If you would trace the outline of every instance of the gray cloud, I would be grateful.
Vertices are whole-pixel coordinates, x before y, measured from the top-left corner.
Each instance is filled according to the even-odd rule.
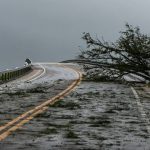
[[[140,26],[145,33],[149,33],[149,29],[150,23],[149,16],[150,10],[149,8],[150,4],[149,0],[105,0],[38,0],[0,0],[0,64],[0,68],[4,68],[14,66],[21,65],[26,57],[29,57],[35,61],[56,61],[73,58],[78,52],[78,45],[84,46],[84,42],[81,40],[82,32],[89,32],[96,37],[96,33],[99,37],[103,36],[110,41],[114,41],[118,36],[118,32],[123,28],[125,23],[127,22],[131,24]]]

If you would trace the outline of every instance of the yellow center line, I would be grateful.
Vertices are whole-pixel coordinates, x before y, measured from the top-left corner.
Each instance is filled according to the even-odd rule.
[[[16,125],[12,127],[5,132],[0,135],[0,141],[2,141],[3,140],[13,132],[15,131],[26,123],[30,121],[30,120],[34,118],[34,116],[35,116],[41,113],[45,110],[49,108],[47,107],[43,107],[42,109],[37,111],[30,116],[20,122]]]
[[[71,88],[72,85],[73,87],[75,82],[76,84],[76,81],[74,81],[69,87],[54,97],[47,101],[38,106],[33,109],[26,112],[13,120],[9,122],[5,125],[0,127],[0,131],[1,131],[14,124],[25,117],[33,113],[33,112],[38,110],[47,105],[52,101],[55,99],[59,98],[59,96],[63,95],[65,92]],[[81,75],[80,76],[78,72],[79,78]]]
[[[4,140],[5,138],[13,132],[17,130],[20,127],[31,120],[32,119],[38,114],[43,112],[44,111],[48,108],[47,106],[51,104],[51,105],[53,104],[60,99],[67,95],[76,88],[77,85],[80,84],[80,83],[82,79],[82,75],[79,71],[75,71],[77,70],[70,68],[66,68],[69,69],[70,69],[74,71],[79,77],[79,79],[75,80],[70,86],[60,93],[54,97],[45,102],[31,110],[27,112],[26,112],[15,119],[9,122],[5,125],[1,127],[0,126],[0,131],[1,131],[7,128],[7,127],[11,127],[5,131],[1,134],[0,135],[0,141]],[[13,124],[18,123],[15,125]],[[12,128],[11,126],[12,124]]]

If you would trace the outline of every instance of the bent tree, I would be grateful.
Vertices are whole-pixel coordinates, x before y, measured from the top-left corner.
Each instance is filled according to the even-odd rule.
[[[134,27],[126,23],[125,27],[125,31],[121,31],[119,39],[115,42],[111,43],[108,42],[103,40],[104,39],[100,40],[97,38],[93,39],[89,33],[84,33],[83,37],[81,38],[86,41],[87,47],[85,50],[81,50],[81,52],[78,57],[81,59],[83,59],[87,60],[93,64],[92,69],[95,68],[99,68],[103,69],[103,72],[107,72],[107,75],[116,78],[120,78],[124,75],[129,74],[131,73],[139,76],[145,79],[150,81],[150,72],[149,74],[150,68],[150,38],[148,35],[144,34],[141,33],[139,27]]]

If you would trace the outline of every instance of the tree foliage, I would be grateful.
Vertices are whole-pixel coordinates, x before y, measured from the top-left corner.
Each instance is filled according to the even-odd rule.
[[[139,27],[134,27],[126,23],[125,27],[125,31],[121,31],[119,39],[116,42],[110,43],[103,40],[104,39],[100,40],[97,38],[93,39],[89,33],[84,33],[83,40],[85,40],[87,45],[87,49],[83,50],[81,50],[81,52],[79,56],[80,59],[85,59],[96,64],[93,66],[96,68],[101,66],[102,69],[108,71],[110,75],[117,75],[117,77],[121,77],[126,74],[132,73],[142,77],[146,79],[146,80],[150,80],[150,73],[149,75],[150,67],[150,38],[148,35],[144,34],[141,33]]]

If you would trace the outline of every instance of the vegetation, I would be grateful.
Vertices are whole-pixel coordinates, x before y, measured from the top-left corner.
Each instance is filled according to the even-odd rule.
[[[126,23],[125,28],[126,30],[120,32],[121,35],[117,41],[112,43],[102,40],[97,39],[99,38],[93,39],[89,33],[84,33],[83,40],[85,40],[87,45],[87,49],[81,51],[80,55],[78,57],[87,61],[92,64],[92,67],[88,65],[84,66],[86,70],[93,70],[94,67],[94,69],[97,74],[101,74],[102,79],[104,80],[104,76],[107,80],[110,79],[116,79],[120,78],[124,75],[129,74],[131,73],[139,76],[149,81],[150,81],[150,38],[148,35],[144,34],[141,33],[139,27],[134,27]],[[92,78],[95,74],[90,73]]]

